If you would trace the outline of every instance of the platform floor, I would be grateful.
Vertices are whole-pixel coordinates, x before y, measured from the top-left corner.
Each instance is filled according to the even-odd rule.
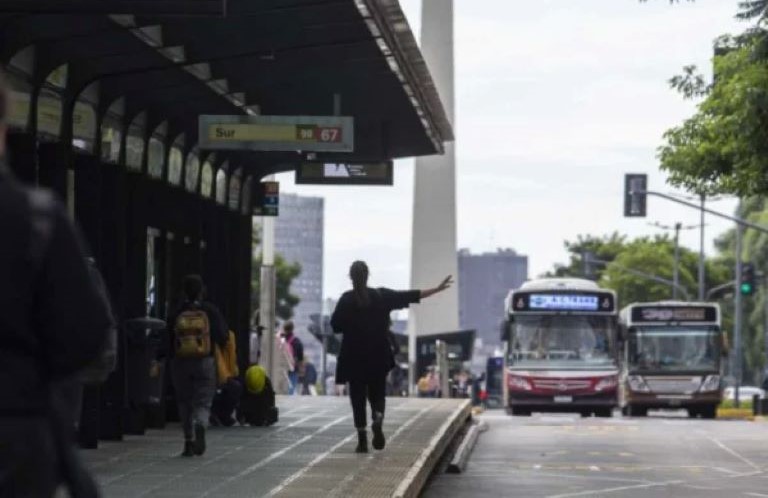
[[[385,429],[388,439],[386,451],[360,455],[353,453],[356,440],[348,399],[336,397],[280,397],[278,403],[281,413],[280,422],[271,428],[234,427],[230,428],[213,428],[208,431],[208,452],[202,457],[180,458],[182,440],[179,427],[173,425],[163,430],[148,431],[145,436],[129,436],[123,442],[102,442],[98,450],[83,451],[83,455],[100,482],[105,497],[258,497],[262,496],[307,497],[377,497],[410,496],[417,487],[410,481],[423,479],[424,467],[433,467],[437,450],[430,450],[451,439],[460,419],[465,419],[469,411],[468,403],[455,400],[440,400],[397,398],[389,399]]]

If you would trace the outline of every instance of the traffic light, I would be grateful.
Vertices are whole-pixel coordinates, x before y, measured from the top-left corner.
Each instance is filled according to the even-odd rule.
[[[645,217],[647,208],[647,185],[648,183],[646,174],[625,174],[624,205],[624,217]]]
[[[755,285],[756,281],[755,276],[755,266],[751,263],[743,263],[741,271],[741,278],[740,282],[739,289],[742,295],[747,296],[754,294],[755,290]]]

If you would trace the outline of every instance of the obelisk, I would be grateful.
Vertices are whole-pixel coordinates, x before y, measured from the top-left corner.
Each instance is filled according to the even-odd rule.
[[[455,148],[453,143],[446,143],[444,155],[417,158],[415,168],[412,238],[411,288],[422,289],[436,285],[447,275],[458,277],[457,247],[456,180]],[[455,129],[456,125],[454,109],[454,37],[453,0],[422,0],[421,49],[436,85],[447,114]],[[455,284],[451,289],[412,307],[409,316],[409,358],[411,365],[409,378],[411,387],[415,385],[415,336],[434,333],[455,331],[459,329],[458,289]]]

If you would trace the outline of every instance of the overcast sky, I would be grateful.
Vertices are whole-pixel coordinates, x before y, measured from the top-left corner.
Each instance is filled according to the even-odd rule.
[[[733,20],[736,0],[702,0],[670,6],[666,0],[653,0],[643,5],[634,0],[460,0],[456,2],[456,38],[458,245],[478,253],[508,246],[530,257],[530,276],[535,276],[568,259],[562,242],[582,234],[606,234],[615,230],[632,235],[660,233],[649,222],[697,224],[698,212],[658,199],[650,199],[648,220],[622,219],[623,174],[627,172],[648,172],[652,189],[670,191],[654,157],[663,132],[693,112],[693,105],[668,89],[667,79],[692,62],[709,73],[713,39],[726,32],[735,32],[744,28]],[[371,264],[373,284],[404,288],[409,284],[413,161],[397,162],[394,188],[339,188],[294,186],[291,175],[280,175],[282,191],[326,197],[325,246],[325,296],[334,297],[347,288],[346,270],[353,259],[365,259]],[[400,0],[416,34],[419,28],[420,0]],[[709,251],[712,238],[729,226],[711,218],[707,230]],[[689,231],[682,238],[684,245],[698,250],[698,231]],[[716,208],[731,212],[736,202],[727,199],[719,201]]]

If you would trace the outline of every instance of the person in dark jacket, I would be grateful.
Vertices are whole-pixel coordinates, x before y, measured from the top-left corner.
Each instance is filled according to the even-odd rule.
[[[172,359],[172,378],[184,435],[184,447],[181,455],[187,457],[204,454],[206,447],[205,433],[216,388],[216,368],[214,359],[215,345],[226,347],[228,328],[222,315],[216,306],[204,300],[204,285],[201,277],[197,275],[189,275],[184,278],[183,287],[183,303],[168,317],[169,354]],[[194,315],[203,312],[207,320],[207,339],[192,339],[193,347],[197,342],[201,345],[199,350],[188,352],[188,342],[182,336],[181,327],[192,328],[197,324],[187,325],[192,322],[199,322]]]
[[[48,192],[26,188],[13,178],[4,160],[5,153],[6,119],[9,93],[4,81],[0,82],[0,229],[0,372],[0,496],[51,497],[62,480],[72,491],[88,476],[77,460],[77,455],[72,448],[71,426],[65,422],[66,408],[60,409],[51,393],[54,384],[72,377],[100,356],[110,324],[110,314],[90,278],[80,237],[62,205]]]
[[[384,449],[383,419],[385,410],[386,378],[395,363],[389,337],[390,314],[393,310],[402,309],[449,288],[452,283],[452,276],[448,277],[436,287],[428,290],[396,291],[384,288],[376,289],[367,287],[369,271],[366,262],[356,261],[351,266],[350,273],[353,289],[342,295],[332,315],[331,324],[335,333],[343,334],[341,347],[337,362],[336,380],[337,384],[349,383],[349,393],[353,411],[354,423],[358,431],[358,444],[355,452],[364,453],[368,452],[366,402],[370,402],[372,413],[373,447],[378,450]]]

